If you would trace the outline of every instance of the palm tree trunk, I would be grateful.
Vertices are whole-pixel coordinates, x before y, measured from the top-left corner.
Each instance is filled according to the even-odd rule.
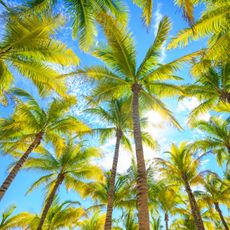
[[[150,228],[149,223],[148,198],[147,176],[144,157],[142,142],[140,123],[139,108],[139,103],[138,101],[139,97],[139,93],[141,89],[141,87],[139,84],[135,83],[132,87],[133,94],[132,109],[133,127],[136,152],[137,164],[137,206],[138,212],[139,230],[149,230]]]
[[[165,213],[165,222],[166,230],[169,230],[168,222],[169,220],[168,213]]]
[[[199,209],[196,201],[192,191],[186,175],[183,175],[183,179],[185,186],[186,191],[188,195],[191,209],[192,213],[195,223],[197,230],[205,230],[204,226]]]
[[[62,183],[64,179],[64,175],[60,173],[58,176],[54,186],[48,198],[47,199],[45,206],[43,210],[41,218],[37,230],[42,230],[43,225],[48,212],[54,199],[55,195],[57,191],[57,190]]]
[[[107,208],[106,218],[104,228],[106,230],[111,230],[112,226],[112,218],[113,206],[115,185],[115,181],[117,170],[118,161],[119,153],[120,142],[122,137],[122,132],[121,130],[117,130],[116,137],[116,143],[114,155],[112,168],[111,173],[111,177],[109,183],[108,201]]]
[[[26,151],[18,161],[11,171],[10,171],[9,175],[8,175],[3,183],[0,188],[0,200],[2,199],[7,190],[18,173],[22,166],[24,164],[28,157],[31,152],[39,145],[41,141],[43,136],[43,132],[41,131],[36,135],[34,140],[27,150]]]
[[[219,206],[219,203],[215,202],[214,204],[215,208],[219,215],[223,225],[224,225],[225,229],[228,230],[229,230],[228,224],[226,222],[223,215],[221,210]]]

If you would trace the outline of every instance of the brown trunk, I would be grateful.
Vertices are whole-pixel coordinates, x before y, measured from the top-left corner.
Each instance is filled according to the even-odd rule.
[[[28,157],[31,152],[40,144],[43,134],[43,132],[39,132],[35,137],[34,141],[32,143],[26,151],[18,161],[9,174],[1,186],[0,191],[0,200],[2,199],[4,195],[7,190],[18,173],[22,166],[24,164]]]
[[[197,203],[193,194],[186,175],[183,175],[183,179],[185,186],[186,191],[188,195],[191,209],[194,220],[197,230],[205,230],[204,226],[199,209]]]
[[[230,103],[230,93],[225,91],[223,91],[220,97],[221,100],[225,102]]]
[[[122,131],[118,130],[116,134],[116,143],[114,155],[112,168],[111,173],[111,177],[109,183],[108,201],[107,208],[106,219],[104,227],[105,230],[111,230],[112,226],[112,218],[113,206],[114,196],[115,190],[114,192],[116,174],[117,172],[117,168],[119,153],[120,142],[122,137]]]
[[[137,163],[137,203],[138,215],[139,229],[142,230],[149,230],[150,228],[149,221],[148,200],[147,174],[146,171],[144,156],[142,142],[140,123],[139,110],[139,104],[138,100],[139,96],[139,93],[141,89],[141,86],[136,83],[132,86],[133,95],[132,110],[133,125],[134,137],[136,153]]]
[[[230,156],[230,146],[227,146],[228,152]]]
[[[54,186],[49,196],[48,197],[44,208],[42,214],[37,230],[42,230],[42,229],[45,219],[53,201],[58,188],[62,183],[64,179],[64,175],[63,174],[59,174],[56,181]]]
[[[166,230],[169,230],[168,221],[169,221],[168,214],[169,213],[165,213],[165,222]]]
[[[215,202],[214,204],[215,208],[219,215],[223,225],[224,225],[225,229],[228,230],[229,230],[228,224],[226,222],[223,215],[221,210],[219,206],[219,203]]]

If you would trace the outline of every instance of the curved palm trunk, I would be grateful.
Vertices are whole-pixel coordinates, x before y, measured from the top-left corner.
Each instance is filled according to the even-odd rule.
[[[64,179],[64,175],[63,174],[59,174],[57,178],[56,182],[48,198],[47,199],[45,206],[43,210],[41,218],[37,230],[42,230],[42,229],[45,219],[53,201],[58,188],[62,183]]]
[[[223,215],[221,210],[219,206],[219,203],[215,202],[214,204],[215,208],[219,215],[223,225],[225,228],[225,230],[229,230],[228,224],[226,222]]]
[[[117,170],[118,159],[119,155],[119,151],[120,143],[122,136],[122,131],[118,130],[116,134],[116,143],[114,155],[112,168],[111,173],[111,177],[109,183],[108,201],[107,206],[106,218],[104,228],[106,230],[111,230],[112,226],[112,218],[113,206],[115,185],[115,181]]]
[[[139,101],[138,103],[139,93],[141,89],[141,88],[139,84],[135,83],[132,87],[133,94],[132,111],[133,124],[134,138],[136,151],[137,165],[137,205],[138,213],[139,229],[142,230],[149,230],[150,228],[148,205],[148,197],[147,176],[143,150],[141,132],[140,124],[139,109]]]
[[[165,213],[165,222],[166,230],[169,230],[169,228],[168,224],[169,220],[168,213]]]
[[[3,183],[0,188],[0,200],[2,199],[4,195],[7,190],[18,173],[22,166],[24,164],[28,157],[31,152],[40,144],[43,134],[43,132],[39,132],[35,137],[34,141],[32,143],[26,151],[21,157],[13,168],[8,175]]]
[[[187,179],[186,175],[183,175],[183,179],[185,186],[186,191],[188,195],[191,209],[192,213],[195,223],[197,230],[205,230],[204,226],[199,209],[197,203],[193,194],[189,183]]]

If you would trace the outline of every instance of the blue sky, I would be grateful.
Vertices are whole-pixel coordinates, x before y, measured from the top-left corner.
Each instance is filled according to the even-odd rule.
[[[141,10],[129,1],[128,2],[130,13],[130,18],[129,27],[132,32],[136,42],[138,62],[144,57],[145,53],[153,41],[156,27],[163,16],[169,16],[172,22],[172,29],[170,33],[170,37],[175,35],[180,30],[187,27],[187,22],[183,19],[181,11],[173,4],[173,0],[155,0],[153,12],[153,24],[148,32],[141,21]],[[157,156],[164,156],[163,153],[170,145],[173,142],[177,143],[183,140],[191,140],[202,136],[202,134],[196,130],[190,131],[186,124],[187,115],[198,103],[196,99],[186,99],[178,103],[176,99],[169,99],[164,100],[167,105],[173,112],[184,128],[184,131],[180,132],[168,124],[163,124],[161,128],[155,126],[162,121],[161,117],[154,112],[147,113],[148,119],[154,125],[150,125],[148,129],[158,141],[162,147],[160,151],[151,151],[145,148],[145,155],[147,159],[152,159]],[[25,193],[29,187],[39,176],[37,172],[29,172],[23,171],[18,175],[0,204],[0,212],[11,204],[17,204],[17,212],[23,211],[27,211],[39,213],[43,204],[43,190],[39,189],[26,196]],[[84,103],[82,95],[90,93],[92,87],[88,82],[83,79],[70,78],[68,82],[70,93],[76,95],[78,99],[78,104],[71,112],[89,124],[94,126],[98,125],[92,117],[84,116],[81,111],[84,109]],[[96,59],[80,51],[76,40],[72,41],[70,23],[66,23],[68,24],[57,34],[57,38],[66,43],[68,47],[72,48],[81,60],[80,65],[81,67],[98,63]],[[162,54],[162,61],[167,62],[206,46],[206,39],[191,43],[187,48],[165,51]],[[25,89],[34,95],[44,107],[47,103],[48,99],[42,100],[38,97],[37,89],[27,80],[15,73],[17,77],[16,86]],[[101,163],[105,169],[109,169],[111,165],[114,141],[113,139],[101,147],[104,157]],[[123,172],[128,168],[131,157],[131,155],[122,148],[121,151],[121,158],[119,161],[119,171]],[[0,156],[1,165],[0,170],[0,182],[3,181],[7,174],[7,168],[12,159],[10,156]],[[63,187],[60,192],[60,196],[61,200],[69,199],[76,200],[81,199],[73,192],[67,193]],[[212,157],[207,157],[202,168],[210,167],[221,173],[220,169],[216,165]],[[0,117],[6,117],[13,112],[13,105],[11,104],[7,107],[0,106]],[[179,71],[177,74],[185,79],[184,82],[191,82],[191,78],[188,72],[188,66],[184,66],[183,70]],[[202,10],[203,6],[196,7],[195,16],[198,18]],[[89,200],[82,201],[84,206],[90,206]],[[21,1],[9,0],[9,4],[16,4]],[[201,118],[208,120],[211,114],[206,114]],[[66,9],[59,5],[58,10],[63,12]],[[104,38],[99,32],[98,40]],[[96,140],[91,143],[97,145]],[[4,24],[0,28],[4,30]],[[0,12],[2,11],[0,5]]]

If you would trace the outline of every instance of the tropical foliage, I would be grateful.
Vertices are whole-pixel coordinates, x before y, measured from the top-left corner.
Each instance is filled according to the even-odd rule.
[[[229,18],[230,2],[223,0],[178,0],[155,4],[152,0],[135,0],[131,1],[117,0],[15,0],[8,1],[0,0],[0,149],[1,157],[0,178],[1,182],[0,193],[0,229],[51,230],[62,229],[103,230],[162,230],[186,229],[191,230],[230,230],[230,189],[230,110]],[[184,12],[175,16],[170,13],[178,7]],[[186,27],[178,21],[178,17],[187,20]],[[161,17],[161,11],[168,15]],[[198,45],[191,43],[197,39]]]
[[[5,95],[14,81],[16,80],[18,73],[32,81],[37,87],[41,95],[45,96],[53,90],[62,96],[67,96],[66,87],[63,80],[61,80],[57,77],[60,75],[53,65],[58,65],[69,66],[78,64],[79,60],[72,50],[67,48],[65,44],[53,38],[53,36],[57,30],[63,23],[63,18],[59,16],[40,16],[36,15],[20,17],[16,15],[9,14],[6,22],[4,34],[0,41],[0,93],[1,101],[6,103]]]

